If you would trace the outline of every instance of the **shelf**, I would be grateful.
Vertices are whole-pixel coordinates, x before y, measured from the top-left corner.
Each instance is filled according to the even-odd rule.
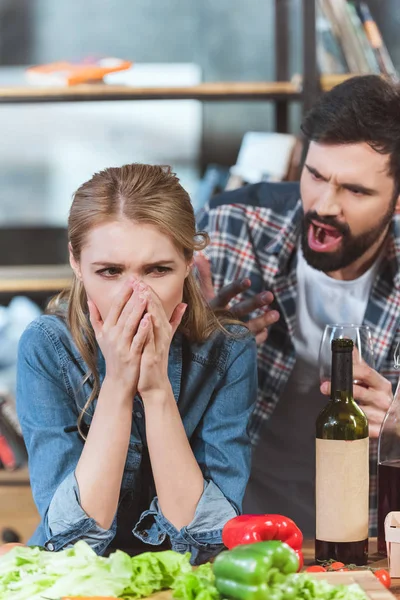
[[[39,265],[41,266],[0,267],[0,293],[46,292],[55,292],[70,286],[71,282],[72,271],[69,265]]]
[[[328,91],[337,85],[352,77],[358,76],[356,73],[347,73],[345,74],[335,74],[321,75],[320,80],[320,86],[323,91]],[[297,74],[292,77],[292,83],[298,86],[300,90],[302,87],[302,75]]]
[[[301,88],[294,82],[284,81],[282,82],[209,82],[191,86],[177,87],[137,87],[117,85],[97,84],[89,84],[66,87],[38,87],[28,86],[10,87],[0,86],[0,103],[74,102],[91,101],[144,100],[178,100],[189,99],[205,101],[269,100],[278,100],[282,99],[301,100]]]
[[[209,82],[191,86],[175,87],[137,87],[117,85],[95,84],[89,84],[66,87],[40,87],[26,86],[10,87],[0,86],[0,104],[17,103],[74,102],[97,101],[140,100],[181,100],[188,99],[204,101],[273,100],[301,100],[302,93],[301,76],[294,76],[292,81],[272,82]],[[322,75],[321,80],[321,87],[325,92],[355,74],[345,74],[343,75]]]
[[[347,74],[338,74],[322,75],[320,79],[321,89],[324,91],[328,91],[337,85],[352,77],[356,76],[356,73],[349,73]]]
[[[14,471],[0,470],[0,487],[5,485],[10,486],[17,485],[15,486],[29,485],[30,481],[28,468],[27,466],[20,469]]]

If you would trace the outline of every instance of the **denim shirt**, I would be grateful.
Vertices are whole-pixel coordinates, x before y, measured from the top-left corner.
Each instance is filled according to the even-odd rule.
[[[242,326],[232,326],[236,338],[217,331],[203,344],[190,344],[180,332],[174,336],[169,353],[168,375],[187,436],[204,478],[203,492],[191,523],[178,531],[164,516],[155,494],[133,525],[132,535],[155,549],[165,541],[177,552],[191,552],[193,564],[206,560],[222,548],[222,527],[228,520],[241,512],[242,500],[250,472],[251,450],[247,426],[256,401],[257,383],[256,345],[253,337],[244,334]],[[118,509],[110,529],[103,529],[82,509],[75,471],[84,443],[77,430],[77,419],[91,391],[91,382],[82,383],[87,368],[73,341],[65,321],[54,315],[44,315],[32,322],[22,335],[19,346],[17,378],[17,410],[28,452],[32,493],[41,518],[40,524],[29,543],[46,547],[49,551],[65,549],[83,538],[98,554],[104,554],[115,536],[118,522]],[[140,397],[134,397],[131,434],[120,492],[120,505],[125,493],[139,493],[143,453],[147,450],[144,409]],[[99,350],[98,368],[101,382],[105,375],[105,361]],[[95,402],[84,417],[85,424],[89,426],[95,407]]]

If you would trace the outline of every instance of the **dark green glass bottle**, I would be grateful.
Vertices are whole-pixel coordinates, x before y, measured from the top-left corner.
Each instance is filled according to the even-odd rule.
[[[368,533],[369,451],[368,422],[364,413],[353,399],[353,367],[352,363],[353,341],[348,339],[334,339],[332,346],[331,400],[317,418],[316,427],[316,537],[315,548],[316,560],[333,560],[360,565],[366,564],[368,555]]]

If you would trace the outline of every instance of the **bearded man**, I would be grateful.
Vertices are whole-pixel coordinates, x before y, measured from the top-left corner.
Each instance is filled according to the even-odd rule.
[[[400,313],[400,218],[396,213],[400,203],[400,94],[398,86],[377,76],[362,76],[349,79],[322,96],[303,120],[302,130],[309,143],[300,183],[258,183],[214,197],[199,217],[199,228],[208,232],[212,243],[197,261],[204,293],[214,305],[224,305],[238,293],[239,304],[233,307],[238,315],[250,315],[249,325],[259,341],[258,369],[259,379],[258,402],[250,427],[254,450],[252,471],[244,503],[244,513],[280,513],[294,519],[307,538],[315,535],[315,421],[327,400],[322,394],[329,394],[329,383],[320,384],[318,358],[319,348],[325,325],[337,322],[370,326],[375,350],[375,370],[364,363],[354,366],[354,396],[368,417],[370,436],[370,534],[376,534],[376,487],[377,441],[381,424],[392,399],[398,376],[394,366],[394,353],[400,338],[398,328]]]

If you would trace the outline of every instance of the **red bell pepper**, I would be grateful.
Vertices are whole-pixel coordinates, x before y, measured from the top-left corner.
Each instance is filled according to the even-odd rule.
[[[233,518],[226,523],[223,529],[222,536],[222,541],[229,550],[239,545],[271,540],[278,540],[284,542],[294,550],[299,560],[299,571],[303,565],[303,560],[302,547],[303,537],[302,533],[293,520],[282,515],[270,514],[262,515],[241,515]]]

